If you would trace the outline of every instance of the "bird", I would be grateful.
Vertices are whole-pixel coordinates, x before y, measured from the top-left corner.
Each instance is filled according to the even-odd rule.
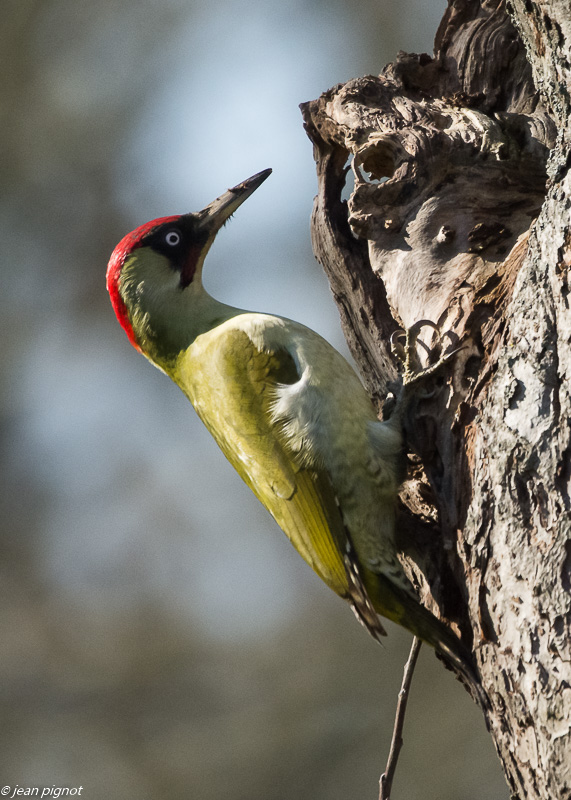
[[[107,269],[107,286],[114,312],[132,345],[179,386],[231,464],[280,526],[304,560],[335,593],[349,602],[357,618],[379,642],[386,634],[381,616],[399,624],[432,646],[472,684],[475,680],[470,653],[457,635],[421,604],[399,561],[395,535],[398,491],[406,475],[406,455],[400,403],[387,420],[379,420],[370,398],[352,366],[332,345],[311,329],[293,320],[270,314],[242,310],[215,300],[204,288],[202,278],[205,259],[219,231],[235,211],[271,174],[268,168],[228,190],[199,212],[157,218],[128,233],[113,250]]]

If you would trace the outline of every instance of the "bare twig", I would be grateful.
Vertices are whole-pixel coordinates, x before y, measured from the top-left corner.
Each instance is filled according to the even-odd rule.
[[[390,750],[385,771],[380,778],[380,787],[379,800],[390,800],[390,794],[399,756],[403,743],[402,735],[404,724],[404,720],[410,687],[416,663],[422,642],[418,637],[414,637],[412,643],[409,657],[405,666],[402,684],[399,693]]]

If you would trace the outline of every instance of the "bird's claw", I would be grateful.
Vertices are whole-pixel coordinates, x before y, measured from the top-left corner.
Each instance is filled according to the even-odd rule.
[[[410,386],[418,383],[435,374],[454,356],[464,347],[456,347],[452,351],[442,354],[443,338],[439,327],[430,320],[419,320],[408,329],[395,331],[391,336],[390,341],[391,351],[400,363],[402,368],[402,378],[404,386]],[[431,348],[418,338],[424,327],[431,327],[436,334],[436,345]],[[426,367],[422,367],[418,354],[418,346],[422,347],[427,354],[429,360],[433,359],[436,352],[438,356],[435,362]],[[422,396],[427,398],[433,396],[434,390]],[[446,331],[445,335],[452,339],[452,335]]]

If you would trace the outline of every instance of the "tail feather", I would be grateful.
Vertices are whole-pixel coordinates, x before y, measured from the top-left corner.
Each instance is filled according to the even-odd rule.
[[[489,701],[482,688],[471,653],[454,632],[411,596],[385,576],[367,571],[363,581],[376,612],[400,625],[434,648],[437,652],[460,676],[474,699],[484,708],[489,707]]]
[[[382,637],[387,636],[387,633],[381,622],[377,611],[371,600],[361,577],[357,561],[349,540],[347,544],[347,551],[344,557],[344,561],[348,586],[348,600],[357,619],[378,642],[382,644]]]

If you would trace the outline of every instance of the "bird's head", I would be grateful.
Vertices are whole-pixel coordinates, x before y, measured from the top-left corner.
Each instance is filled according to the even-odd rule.
[[[201,306],[200,299],[208,297],[202,287],[201,273],[205,257],[219,230],[234,212],[261,184],[272,173],[270,168],[255,175],[227,191],[199,212],[176,216],[158,218],[139,227],[124,237],[114,249],[107,268],[107,286],[112,304],[118,319],[134,347],[157,363],[164,361],[190,343],[187,339],[193,326],[192,313],[200,314]]]

